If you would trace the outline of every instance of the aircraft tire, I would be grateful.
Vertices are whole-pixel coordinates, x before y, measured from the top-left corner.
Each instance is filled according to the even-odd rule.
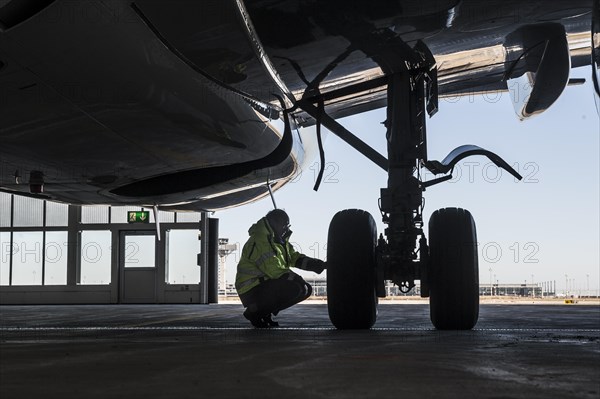
[[[445,330],[468,330],[473,328],[477,322],[479,313],[479,287],[477,241],[475,222],[472,216],[467,210],[458,208],[445,208],[434,211],[429,222],[429,246],[430,318],[436,329]]]
[[[369,329],[374,325],[377,315],[377,299],[375,285],[375,274],[377,234],[375,221],[368,212],[356,209],[351,209],[338,212],[331,221],[328,234],[327,253],[327,291],[329,316],[332,323],[337,329]]]

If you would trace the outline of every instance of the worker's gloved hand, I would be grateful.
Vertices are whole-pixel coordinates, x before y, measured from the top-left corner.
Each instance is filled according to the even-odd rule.
[[[301,256],[296,262],[295,267],[300,269],[314,272],[319,274],[326,269],[326,263],[320,259],[312,258],[305,256]]]
[[[323,261],[319,259],[312,258],[308,258],[307,261],[306,266],[306,270],[314,272],[318,274],[322,273],[326,268],[326,263]]]

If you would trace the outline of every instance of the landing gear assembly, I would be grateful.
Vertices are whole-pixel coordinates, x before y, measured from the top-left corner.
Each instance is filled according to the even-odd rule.
[[[377,297],[386,297],[385,280],[391,280],[405,293],[414,288],[416,279],[420,281],[421,296],[430,298],[431,321],[437,329],[467,330],[476,326],[479,310],[479,290],[477,244],[475,222],[467,210],[456,208],[441,209],[433,213],[429,222],[429,243],[423,229],[423,193],[427,187],[450,179],[452,170],[458,161],[470,155],[484,155],[520,180],[520,175],[496,154],[476,146],[462,146],[453,150],[442,162],[427,159],[426,112],[431,116],[437,111],[437,74],[433,57],[427,48],[421,43],[415,47],[413,61],[405,63],[405,67],[386,76],[387,92],[387,160],[369,149],[360,140],[312,105],[321,102],[322,98],[305,99],[300,106],[330,130],[387,171],[388,175],[388,186],[381,189],[380,207],[386,229],[378,238],[372,215],[360,210],[344,210],[335,215],[329,228],[327,257],[328,265],[327,279],[329,316],[334,326],[340,329],[371,328],[376,321],[377,309]],[[442,177],[425,182],[420,178],[423,167]]]

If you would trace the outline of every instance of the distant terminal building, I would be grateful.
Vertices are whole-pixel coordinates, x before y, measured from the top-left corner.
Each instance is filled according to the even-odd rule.
[[[496,297],[521,297],[548,298],[560,296],[564,296],[564,294],[556,291],[556,281],[549,281],[532,284],[522,283],[497,284],[479,283],[479,295],[483,297],[495,296]],[[385,289],[387,297],[400,297],[421,296],[421,287],[418,283],[415,287],[406,293],[401,291],[399,287],[394,284],[390,281],[386,281]],[[306,281],[313,287],[313,297],[327,297],[327,279],[322,276],[313,278],[305,277]],[[225,290],[221,295],[233,296],[237,296],[234,284],[227,284]]]
[[[556,296],[555,283],[550,283],[530,284],[480,284],[480,296],[496,296],[531,297],[552,297]],[[388,297],[417,296],[421,295],[419,283],[409,291],[405,293],[401,292],[400,288],[387,280],[385,288]],[[313,286],[313,296],[318,297],[327,297],[327,286],[325,278],[320,277],[312,279],[308,278],[305,280]],[[229,295],[235,295],[235,288],[231,284]]]
[[[598,298],[598,292],[592,292],[586,295],[585,291],[581,293],[571,293],[557,292],[555,281],[547,282],[532,284],[521,283],[505,284],[489,284],[481,283],[479,291],[481,297],[524,297],[547,298],[567,296],[586,297]],[[385,286],[387,297],[412,297],[421,295],[419,283],[407,293],[401,292],[399,288],[390,281],[387,281]],[[306,281],[312,285],[313,289],[313,297],[323,298],[327,298],[327,283],[324,277],[306,278]],[[227,284],[225,290],[221,295],[225,295],[229,297],[236,297],[237,295],[234,284]]]
[[[502,296],[535,297],[539,298],[546,297],[553,297],[557,295],[555,282],[543,282],[545,283],[533,284],[529,284],[525,283],[521,284],[480,284],[480,296]]]

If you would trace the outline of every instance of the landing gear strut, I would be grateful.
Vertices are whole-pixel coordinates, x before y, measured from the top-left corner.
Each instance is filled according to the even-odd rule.
[[[415,281],[420,280],[421,297],[430,297],[431,321],[437,329],[472,329],[478,320],[479,298],[478,265],[475,223],[470,213],[464,209],[448,208],[435,211],[429,222],[430,240],[428,244],[423,228],[423,193],[427,187],[450,179],[452,170],[458,161],[470,155],[483,155],[519,179],[520,175],[496,154],[476,146],[469,145],[456,148],[441,162],[427,160],[426,113],[432,116],[437,110],[437,74],[433,57],[423,43],[415,46],[413,61],[406,63],[406,67],[387,76],[387,161],[364,149],[364,144],[345,129],[328,117],[318,118],[332,133],[337,134],[388,172],[388,186],[381,189],[380,208],[386,228],[385,233],[377,238],[371,216],[364,211],[348,210],[337,213],[330,224],[328,247],[328,308],[331,321],[338,328],[370,328],[375,322],[377,297],[386,297],[385,282],[390,280],[406,293],[416,287]],[[425,182],[420,177],[422,168],[444,176]],[[306,100],[302,109],[317,118],[314,106]]]

